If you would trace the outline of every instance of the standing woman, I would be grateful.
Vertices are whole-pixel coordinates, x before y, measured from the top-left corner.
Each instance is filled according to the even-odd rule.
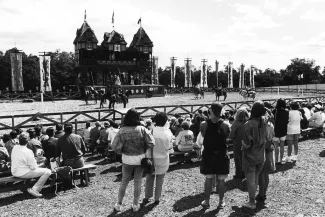
[[[139,199],[141,192],[141,182],[143,173],[143,169],[141,166],[141,160],[145,158],[145,154],[148,148],[152,148],[154,145],[154,139],[150,132],[143,126],[140,125],[140,116],[138,112],[134,109],[130,109],[126,114],[124,120],[124,126],[119,130],[114,139],[112,143],[112,149],[118,153],[122,153],[122,180],[119,189],[118,196],[118,200],[114,207],[115,210],[119,212],[121,211],[122,202],[129,182],[131,178],[132,172],[134,172],[134,196],[132,209],[136,213],[140,208]]]
[[[162,190],[163,180],[164,182],[164,177],[169,167],[169,150],[171,150],[173,146],[172,145],[173,136],[169,129],[165,127],[166,123],[168,119],[166,114],[163,112],[158,112],[154,119],[156,126],[153,130],[153,136],[155,140],[155,145],[153,148],[153,160],[155,168],[155,174],[147,174],[146,179],[145,193],[145,197],[143,200],[143,204],[148,204],[149,200],[153,195],[154,182],[156,178],[155,194],[154,197],[155,200],[154,204],[158,205],[159,203]]]
[[[295,161],[297,160],[298,150],[298,138],[299,140],[301,130],[300,125],[300,121],[302,120],[302,116],[299,110],[299,106],[298,102],[294,101],[290,104],[291,111],[290,109],[289,114],[289,122],[287,126],[287,134],[288,134],[286,138],[288,146],[288,155],[286,161],[288,162]],[[291,158],[292,150],[292,145],[294,145],[294,154]]]
[[[287,131],[287,127],[289,120],[289,112],[286,108],[286,101],[281,98],[277,100],[276,108],[273,112],[274,117],[275,119],[274,132],[275,134],[273,138],[273,142],[275,143],[275,162],[278,163],[284,164],[285,163],[283,158],[284,152],[284,143],[286,139]],[[280,148],[280,162],[279,159],[279,146]]]

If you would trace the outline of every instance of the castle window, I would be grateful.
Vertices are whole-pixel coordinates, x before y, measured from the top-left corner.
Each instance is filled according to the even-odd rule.
[[[121,51],[120,46],[121,45],[114,45],[114,51],[116,52],[120,52]]]
[[[92,50],[92,44],[91,43],[87,43],[87,50]]]
[[[148,53],[148,47],[144,46],[146,47],[143,47],[143,51],[144,53]]]

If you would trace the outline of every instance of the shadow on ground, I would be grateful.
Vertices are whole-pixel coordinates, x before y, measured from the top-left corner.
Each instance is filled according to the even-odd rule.
[[[200,206],[201,203],[204,199],[204,193],[200,193],[200,194],[186,196],[177,201],[176,202],[173,206],[173,211],[176,212],[182,212],[196,207]],[[190,200],[190,204],[189,202]]]
[[[157,205],[153,204],[153,203],[143,207],[142,206],[138,213],[133,212],[133,210],[131,208],[122,212],[118,213],[117,212],[113,210],[112,213],[107,216],[108,217],[116,217],[114,216],[121,217],[130,217],[128,216],[137,217],[141,217],[146,216],[149,212],[153,210],[153,208],[157,206]]]

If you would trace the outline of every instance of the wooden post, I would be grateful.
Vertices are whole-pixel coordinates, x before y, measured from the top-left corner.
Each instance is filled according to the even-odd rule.
[[[116,117],[116,113],[114,108],[113,110],[113,121],[115,122]]]
[[[13,130],[15,126],[14,121],[14,115],[12,115],[12,128]]]
[[[63,114],[61,112],[60,117],[60,122],[62,125],[63,121]]]
[[[100,116],[101,118],[100,113],[100,109],[98,112],[98,121],[100,121]]]
[[[75,119],[75,134],[77,134],[77,129],[78,131],[77,126],[77,119]]]

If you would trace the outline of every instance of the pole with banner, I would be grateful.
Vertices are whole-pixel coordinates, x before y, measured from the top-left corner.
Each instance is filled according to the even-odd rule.
[[[185,83],[184,83],[185,85],[183,86],[190,88],[192,86],[191,75],[191,60],[192,62],[191,58],[186,58],[185,61]]]
[[[234,63],[230,62],[228,64],[228,86],[229,88],[233,88],[233,71],[232,66],[233,68],[233,64]]]
[[[152,59],[153,65],[152,80],[152,84],[158,85],[159,84],[158,73],[158,58],[157,56],[153,56],[153,61]]]
[[[216,84],[218,88],[219,86],[219,82],[218,75],[219,63],[216,59],[215,63],[216,73]]]
[[[241,64],[240,71],[240,86],[238,87],[243,88],[245,87],[245,76],[244,72],[245,66],[244,64]]]
[[[202,59],[201,75],[200,83],[200,87],[204,87],[203,88],[207,87],[207,62],[208,60],[206,59]]]
[[[175,88],[175,82],[176,66],[176,62],[177,58],[175,57],[171,57],[171,88]]]
[[[11,71],[11,76],[12,90],[13,92],[20,91],[24,91],[23,81],[22,72],[22,52],[16,48],[15,48],[11,50],[10,51]]]
[[[49,52],[40,52],[39,58],[40,64],[40,92],[52,91],[51,85],[50,66],[51,56],[50,58]]]

